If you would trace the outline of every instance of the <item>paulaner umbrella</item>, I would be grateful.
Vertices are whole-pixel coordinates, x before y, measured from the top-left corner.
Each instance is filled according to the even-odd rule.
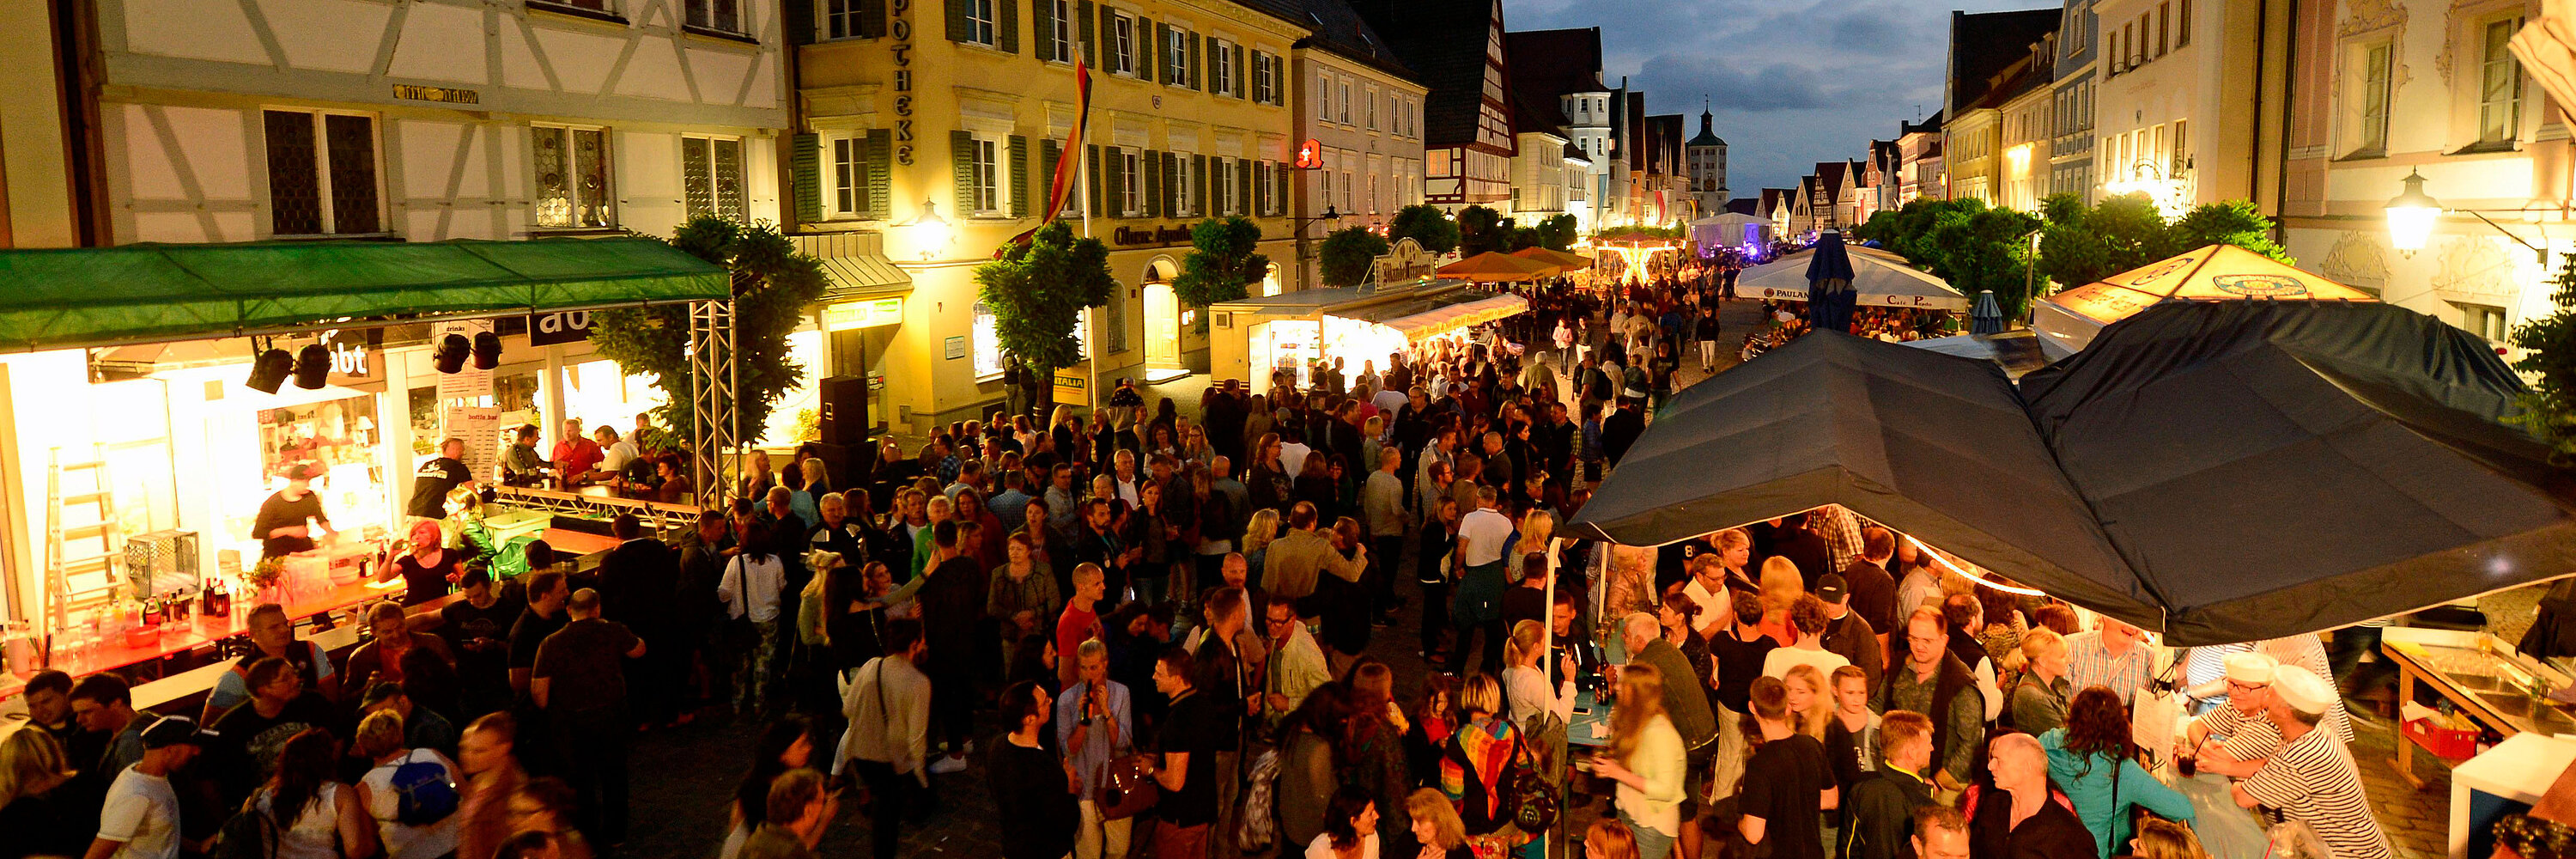
[[[1822,236],[1809,263],[1805,278],[1810,282],[1808,316],[1817,329],[1849,332],[1857,294],[1853,285],[1855,274],[1841,235],[1837,232],[1826,232]]]

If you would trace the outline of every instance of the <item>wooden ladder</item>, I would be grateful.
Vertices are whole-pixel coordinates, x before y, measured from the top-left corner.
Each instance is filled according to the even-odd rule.
[[[45,592],[47,604],[48,635],[68,629],[70,611],[105,603],[115,583],[121,539],[103,448],[93,443],[88,460],[65,463],[63,447],[50,448],[47,486],[48,532]],[[67,513],[80,510],[94,511],[74,523]],[[83,488],[66,487],[67,477],[87,486]]]

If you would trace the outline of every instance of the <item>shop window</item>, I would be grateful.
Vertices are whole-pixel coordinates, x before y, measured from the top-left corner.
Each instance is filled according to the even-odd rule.
[[[740,34],[745,32],[741,22],[739,0],[685,0],[687,26],[729,33]]]
[[[1002,354],[996,331],[996,319],[990,306],[977,301],[972,307],[973,319],[969,339],[973,374],[979,378],[1000,375],[1003,371]]]
[[[610,151],[605,129],[534,125],[532,129],[537,193],[535,223],[538,228],[561,229],[608,228],[616,224],[610,196]]]
[[[715,138],[688,136],[682,139],[682,162],[686,210],[690,218],[710,215],[736,221],[745,220],[742,140],[738,138]]]
[[[271,231],[274,236],[383,233],[377,166],[375,119],[369,116],[296,110],[264,110],[265,144],[270,183]]]

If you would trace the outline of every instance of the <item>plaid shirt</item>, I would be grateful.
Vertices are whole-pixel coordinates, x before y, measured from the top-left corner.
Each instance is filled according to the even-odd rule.
[[[2101,643],[2101,631],[2085,631],[2066,638],[2065,642],[2070,660],[2069,678],[2075,690],[2097,685],[2104,686],[2118,695],[2125,705],[2135,691],[2145,686],[2152,677],[2155,650],[2145,642],[2133,644],[2126,654],[2114,657]]]
[[[1837,572],[1847,568],[1861,553],[1863,541],[1857,517],[1841,505],[1831,504],[1821,507],[1810,513],[1809,529],[1823,538],[1829,547],[1831,570]]]

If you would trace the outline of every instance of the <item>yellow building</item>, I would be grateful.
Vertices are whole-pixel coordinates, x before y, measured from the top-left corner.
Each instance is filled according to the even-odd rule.
[[[1062,146],[1077,117],[1075,61],[1087,57],[1093,87],[1080,181],[1066,201],[1064,218],[1111,246],[1110,266],[1120,285],[1107,305],[1091,312],[1082,331],[1090,366],[1059,370],[1060,385],[1102,390],[1117,379],[1207,368],[1204,312],[1178,305],[1169,286],[1190,250],[1188,229],[1206,216],[1255,217],[1274,266],[1293,263],[1288,222],[1292,121],[1284,56],[1307,31],[1288,19],[1232,3],[1185,0],[959,0],[876,3],[818,0],[811,39],[799,48],[796,84],[802,117],[789,145],[791,216],[810,248],[826,251],[843,302],[825,308],[816,376],[868,376],[871,425],[906,434],[987,413],[1002,403],[1003,356],[979,302],[972,272],[1010,238],[1039,225]]]

